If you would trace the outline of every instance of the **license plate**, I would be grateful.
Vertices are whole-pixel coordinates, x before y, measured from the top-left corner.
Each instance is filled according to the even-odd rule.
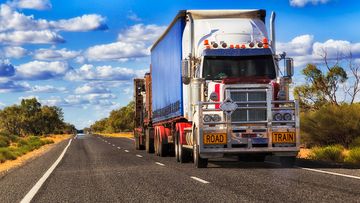
[[[203,143],[206,144],[226,144],[227,142],[227,137],[226,133],[204,133],[203,139]]]
[[[296,137],[294,132],[273,132],[272,135],[272,142],[275,143],[295,143],[296,141]]]

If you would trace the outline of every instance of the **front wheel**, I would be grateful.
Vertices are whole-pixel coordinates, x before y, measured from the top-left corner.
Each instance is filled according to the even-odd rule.
[[[199,147],[198,145],[194,145],[193,153],[194,163],[196,168],[207,168],[208,163],[208,159],[201,158],[199,152]]]

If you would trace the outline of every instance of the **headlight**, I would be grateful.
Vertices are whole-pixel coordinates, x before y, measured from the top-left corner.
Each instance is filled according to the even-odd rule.
[[[206,122],[220,122],[222,120],[221,116],[220,116],[217,114],[207,114],[205,115],[204,116],[203,121]]]
[[[276,113],[273,117],[274,120],[277,121],[281,121],[282,119],[282,115],[280,113]]]
[[[205,123],[206,122],[211,122],[212,121],[212,117],[209,115],[205,115],[203,119]]]
[[[220,122],[221,120],[221,116],[217,115],[219,114],[214,114],[212,117],[214,122]]]
[[[283,119],[286,121],[288,121],[292,120],[292,115],[290,113],[286,113],[283,115]]]

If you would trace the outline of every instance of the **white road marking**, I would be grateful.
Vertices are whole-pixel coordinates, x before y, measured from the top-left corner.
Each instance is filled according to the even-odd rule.
[[[112,145],[110,144],[112,143],[108,142],[109,145]]]
[[[135,141],[135,139],[133,138],[126,137],[129,139],[133,141]]]
[[[112,146],[116,147],[115,146],[114,143]]]
[[[140,155],[136,154],[138,155],[135,156],[142,158],[144,156]]]
[[[77,134],[73,139],[75,139],[73,140],[77,139]]]
[[[128,150],[123,150],[128,153],[130,151]]]
[[[72,141],[72,139],[70,139],[69,142],[62,152],[58,158],[44,174],[31,189],[25,196],[21,201],[20,203],[30,203],[33,198],[39,190],[44,183],[54,170],[60,162],[64,156],[66,152]]]
[[[162,166],[165,166],[165,164],[159,162],[155,162],[155,164]]]
[[[121,149],[121,147],[116,147],[119,149]]]
[[[202,183],[206,184],[211,183],[207,181],[199,178],[197,177],[192,176],[189,178],[191,178]]]
[[[356,179],[360,180],[360,177],[359,176],[355,176],[343,174],[332,172],[315,169],[307,168],[298,167],[301,169],[315,172],[327,174],[339,176],[344,177]]]

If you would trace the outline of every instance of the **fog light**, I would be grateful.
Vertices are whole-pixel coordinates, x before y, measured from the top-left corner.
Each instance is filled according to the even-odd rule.
[[[290,113],[286,113],[283,115],[283,119],[286,121],[288,121],[292,120],[292,115]]]
[[[217,115],[219,114],[214,114],[212,118],[214,120],[212,121],[219,122],[221,121],[221,116]]]
[[[209,115],[205,115],[203,119],[205,123],[206,122],[211,122],[212,121],[212,117]]]
[[[281,121],[282,119],[282,115],[280,113],[276,113],[273,117],[274,120],[277,121]]]

